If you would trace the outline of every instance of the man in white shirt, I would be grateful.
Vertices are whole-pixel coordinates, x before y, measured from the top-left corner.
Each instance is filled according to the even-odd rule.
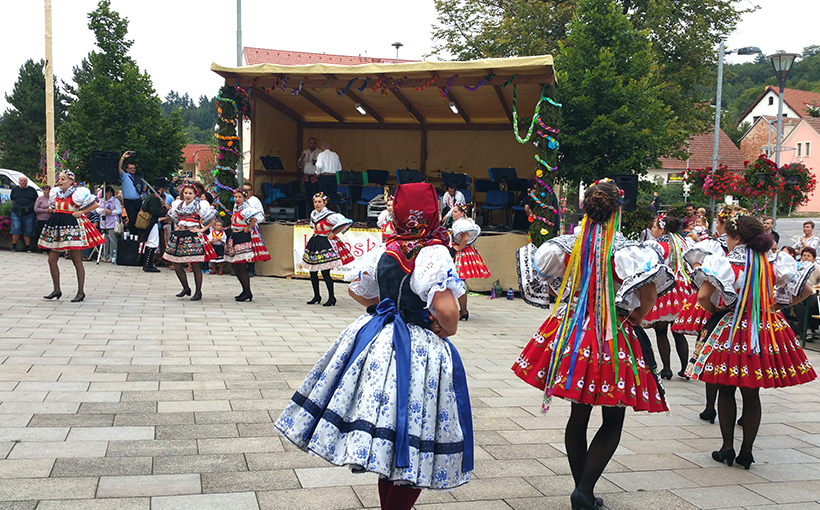
[[[298,168],[303,169],[303,180],[307,197],[311,198],[318,190],[318,177],[316,167],[318,156],[321,152],[317,147],[317,141],[315,137],[311,137],[308,141],[310,147],[302,152],[297,164]]]
[[[457,190],[454,184],[449,183],[447,186],[447,191],[442,196],[440,200],[440,212],[443,217],[443,221],[447,221],[452,215],[454,205],[457,204],[466,205],[466,201],[464,196],[461,192]]]
[[[318,184],[319,191],[324,193],[328,197],[328,201],[332,204],[337,204],[337,190],[336,173],[342,170],[342,166],[338,155],[334,152],[330,150],[331,146],[329,142],[323,142],[322,147],[322,152],[318,155],[316,163],[316,169],[318,176]]]

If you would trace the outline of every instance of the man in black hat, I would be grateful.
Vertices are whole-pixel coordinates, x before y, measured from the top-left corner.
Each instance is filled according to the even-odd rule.
[[[141,210],[151,214],[151,221],[148,228],[141,232],[141,239],[144,243],[144,259],[143,270],[146,272],[161,272],[154,264],[154,255],[159,245],[159,229],[158,222],[165,214],[168,209],[165,199],[165,191],[167,187],[167,179],[163,178],[156,178],[153,182],[153,186],[155,193],[150,193],[143,202]]]

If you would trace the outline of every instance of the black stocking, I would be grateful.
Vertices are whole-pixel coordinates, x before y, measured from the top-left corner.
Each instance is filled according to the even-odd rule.
[[[186,273],[182,263],[173,263],[173,268],[177,277],[181,284],[184,291],[190,290],[189,287]]]
[[[571,470],[576,487],[580,484],[587,458],[587,429],[592,407],[592,406],[584,404],[572,403],[571,408],[571,414],[567,423],[565,434],[565,446]]]
[[[59,259],[61,256],[61,252],[57,251],[50,251],[48,255],[48,263],[53,285],[53,292],[60,292],[60,273],[58,263]]]
[[[654,326],[654,330],[656,334],[656,339],[658,350],[663,366],[663,370],[671,370],[670,365],[671,364],[670,357],[670,346],[667,334],[668,328],[668,323],[656,323]]]
[[[330,274],[330,269],[322,270],[322,276],[328,291],[328,301],[335,299],[334,292],[334,287],[333,280]],[[318,281],[317,286],[318,288]]]
[[[203,274],[201,270],[197,267],[193,272],[195,283],[195,294],[201,295],[202,286],[203,278]]]
[[[721,450],[733,449],[733,443],[736,415],[735,386],[722,385],[718,385],[718,415],[723,444]],[[758,415],[758,423],[759,421],[759,413]],[[744,429],[744,437],[745,435],[745,427]]]
[[[705,394],[706,392],[706,403],[705,410],[715,409],[716,402],[718,394],[718,385],[711,383],[706,383]]]
[[[594,487],[617,448],[619,444],[625,415],[625,408],[602,406],[603,422],[592,441],[588,450],[582,476],[576,488],[591,501],[595,501],[593,492]]]
[[[762,414],[761,405],[759,394],[759,388],[741,388],[741,393],[743,401],[743,439],[740,451],[751,451],[759,428]]]
[[[84,288],[85,272],[82,259],[82,250],[70,250],[70,256],[75,268],[77,277],[78,287],[77,295],[84,295]]]
[[[684,371],[686,369],[689,358],[689,347],[688,342],[685,336],[680,333],[672,332],[672,335],[675,341],[676,350],[681,364],[681,371]]]
[[[233,270],[237,277],[242,287],[242,294],[250,294],[250,278],[247,269],[247,262],[241,262],[232,264]]]
[[[319,287],[319,283],[318,272],[312,271],[310,274],[310,278],[314,294],[314,299],[320,299]]]

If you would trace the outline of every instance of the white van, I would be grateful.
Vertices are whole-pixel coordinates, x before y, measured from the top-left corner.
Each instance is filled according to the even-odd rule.
[[[0,203],[5,202],[10,200],[10,195],[12,186],[17,186],[20,177],[27,177],[23,173],[13,170],[0,168]],[[38,197],[43,194],[41,189],[29,176],[29,186],[33,187],[38,193]]]

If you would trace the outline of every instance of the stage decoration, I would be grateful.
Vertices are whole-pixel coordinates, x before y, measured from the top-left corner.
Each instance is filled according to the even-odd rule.
[[[404,76],[396,82],[396,84],[394,88],[395,91],[399,91],[403,82],[407,77],[408,76]]]
[[[563,202],[551,185],[549,174],[557,170],[555,150],[560,146],[553,136],[559,134],[560,114],[548,96],[555,93],[555,88],[547,86],[542,87],[540,98],[531,119],[526,137],[519,135],[519,114],[517,106],[517,86],[513,82],[513,106],[514,132],[519,143],[533,143],[538,149],[534,156],[535,162],[533,170],[534,178],[531,188],[527,190],[528,218],[530,225],[528,232],[529,238],[534,245],[539,246],[551,237],[563,233],[564,221]],[[532,136],[535,129],[538,136]]]
[[[516,86],[513,84],[513,125],[514,133],[518,142],[522,144],[526,143],[531,139],[535,125],[537,124],[537,119],[541,105],[547,98],[544,96],[543,91],[541,96],[535,107],[535,111],[527,133],[526,137],[522,138],[519,133],[518,128],[517,101]]]
[[[365,89],[365,87],[366,89],[370,79],[369,77],[366,77],[362,86],[357,89],[361,92],[364,92]],[[374,86],[374,90],[375,92],[375,88]]]
[[[421,87],[417,87],[413,89],[420,92],[423,91],[430,86],[435,83],[438,79],[438,75],[434,75],[426,84]]]
[[[337,93],[341,96],[346,94],[346,93],[354,82],[358,80],[358,78],[352,78],[345,87],[341,89],[337,89]]]
[[[501,87],[505,87],[504,88],[512,83],[515,78],[517,77],[517,73],[513,75],[508,81],[501,85]]]
[[[227,85],[221,88],[216,101],[216,105],[219,113],[216,137],[218,141],[216,158],[218,162],[213,168],[214,177],[212,190],[214,197],[214,206],[222,212],[232,213],[231,202],[233,191],[238,185],[236,174],[242,149],[240,136],[237,131],[240,118],[250,116],[249,99],[254,85],[247,89],[242,88],[238,84],[234,87]],[[283,86],[288,77],[286,77],[281,82]]]
[[[559,134],[560,130],[556,128],[549,127],[549,126],[545,124],[540,117],[536,118],[539,125],[542,129],[543,131],[554,134]],[[551,100],[552,99],[547,98],[547,101],[554,105],[556,104]]]
[[[303,87],[305,79],[301,79],[299,84],[298,89],[291,88],[291,92],[294,96],[299,95]]]
[[[554,207],[544,202],[545,199],[547,199],[547,193],[545,192],[538,193],[534,190],[530,189],[528,194],[539,206],[552,212],[557,215],[559,211]],[[552,189],[548,185],[544,185],[549,191],[550,197],[553,193]],[[540,184],[543,181],[539,181]]]
[[[443,90],[439,89],[442,98],[447,98],[450,89],[456,77],[458,77],[458,74],[454,74],[456,75],[451,76],[446,86]]]
[[[538,155],[535,155],[535,160],[545,167],[548,171],[552,172],[556,170],[557,170],[557,166],[551,166],[546,162]],[[555,147],[551,147],[549,148],[553,148]],[[539,177],[541,177],[540,174]]]
[[[325,84],[321,89],[313,89],[316,93],[320,93],[324,91],[332,81],[332,78],[328,78],[328,80]]]
[[[476,91],[482,86],[486,84],[494,78],[495,76],[494,74],[490,74],[482,80],[476,84],[477,85],[471,86],[465,85],[464,88],[470,91]]]

